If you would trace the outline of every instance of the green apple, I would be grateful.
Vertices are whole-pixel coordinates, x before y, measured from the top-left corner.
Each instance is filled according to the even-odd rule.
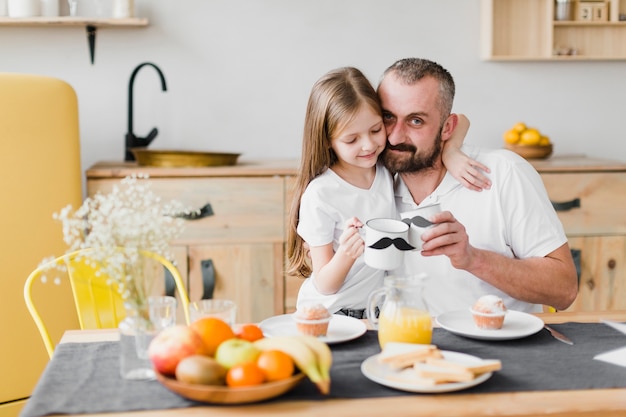
[[[243,339],[235,338],[224,340],[218,347],[215,354],[215,360],[226,369],[229,369],[238,364],[250,361],[255,362],[261,352],[252,342]]]

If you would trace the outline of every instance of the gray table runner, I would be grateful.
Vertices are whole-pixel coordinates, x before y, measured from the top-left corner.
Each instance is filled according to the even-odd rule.
[[[439,328],[434,329],[433,341],[440,349],[461,352],[484,358],[501,359],[503,368],[482,384],[457,393],[489,393],[519,391],[564,390],[626,387],[626,368],[613,365],[592,359],[597,354],[626,345],[626,337],[608,326],[601,324],[568,323],[552,326],[571,338],[576,345],[570,346],[555,340],[544,330],[526,338],[508,341],[481,341],[457,336]],[[59,345],[20,417],[30,417],[51,414],[74,414],[190,407],[201,404],[181,397],[165,388],[157,381],[126,381],[119,376],[119,347],[117,342],[100,342],[96,343],[70,343]],[[332,346],[334,364],[331,370],[332,385],[330,397],[320,396],[313,385],[306,379],[289,393],[270,401],[299,400],[321,400],[325,398],[366,398],[411,395],[425,395],[394,390],[368,380],[360,371],[360,365],[366,358],[380,352],[375,331],[370,331],[356,340]]]

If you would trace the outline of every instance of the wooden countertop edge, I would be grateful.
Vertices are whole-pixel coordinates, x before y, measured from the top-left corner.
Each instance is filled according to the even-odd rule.
[[[321,401],[296,401],[238,406],[219,406],[211,405],[179,409],[153,410],[82,415],[92,417],[126,417],[151,416],[157,417],[182,416],[204,416],[215,413],[221,416],[239,416],[246,414],[258,417],[295,416],[312,417],[326,415],[346,417],[350,416],[369,417],[378,417],[386,415],[392,410],[394,417],[439,417],[443,415],[453,415],[459,417],[516,416],[517,417],[545,416],[556,417],[576,417],[623,416],[626,409],[626,397],[621,389],[551,391],[487,394],[460,394],[443,397],[436,395],[414,395],[410,396],[355,399],[332,399]],[[609,402],[613,405],[598,412],[599,408],[605,407]],[[485,402],[485,397],[489,397],[489,401]]]
[[[122,178],[133,173],[141,172],[155,178],[164,177],[219,177],[262,176],[292,176],[297,174],[299,160],[293,159],[245,160],[245,159],[232,166],[200,167],[179,167],[175,168],[163,167],[140,166],[135,162],[103,161],[95,164],[85,171],[87,179],[97,179]],[[626,162],[587,157],[583,155],[561,155],[542,160],[528,160],[539,173],[626,172]]]
[[[243,160],[235,165],[229,166],[201,167],[162,167],[140,166],[135,162],[98,162],[85,171],[87,179],[98,179],[123,178],[133,173],[144,173],[154,178],[165,177],[230,177],[253,176],[292,176],[297,173],[298,161],[294,159],[274,160]]]

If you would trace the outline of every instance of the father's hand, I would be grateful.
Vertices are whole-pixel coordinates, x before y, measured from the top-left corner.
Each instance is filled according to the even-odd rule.
[[[455,219],[451,212],[445,211],[434,215],[431,219],[436,225],[423,233],[422,238],[424,240],[422,254],[424,256],[428,256],[445,255],[450,259],[452,266],[458,269],[466,269],[471,265],[474,249],[469,243],[469,239],[464,226]]]

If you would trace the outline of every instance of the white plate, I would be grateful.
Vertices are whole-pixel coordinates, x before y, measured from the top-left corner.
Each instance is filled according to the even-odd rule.
[[[329,325],[327,335],[318,338],[328,344],[344,342],[358,338],[366,332],[367,328],[364,322],[355,318],[343,315],[334,314],[331,319]],[[265,336],[270,337],[274,336],[297,335],[298,333],[292,314],[285,314],[271,317],[262,321],[260,326]]]
[[[462,390],[479,384],[487,380],[492,376],[492,372],[482,374],[473,380],[468,382],[460,382],[437,384],[432,386],[422,385],[415,382],[414,371],[411,367],[400,371],[391,369],[388,364],[380,363],[378,360],[379,353],[366,359],[361,365],[361,371],[368,379],[385,386],[404,391],[422,393],[441,393]],[[463,364],[470,365],[482,362],[480,358],[471,355],[455,352],[442,350],[441,352],[445,359]]]
[[[536,333],[542,329],[544,325],[543,321],[539,318],[530,314],[513,310],[508,310],[502,328],[495,330],[489,330],[479,329],[474,323],[473,318],[469,310],[460,310],[451,312],[443,313],[436,318],[437,323],[443,328],[455,334],[470,338],[486,340],[511,340],[526,337]]]

